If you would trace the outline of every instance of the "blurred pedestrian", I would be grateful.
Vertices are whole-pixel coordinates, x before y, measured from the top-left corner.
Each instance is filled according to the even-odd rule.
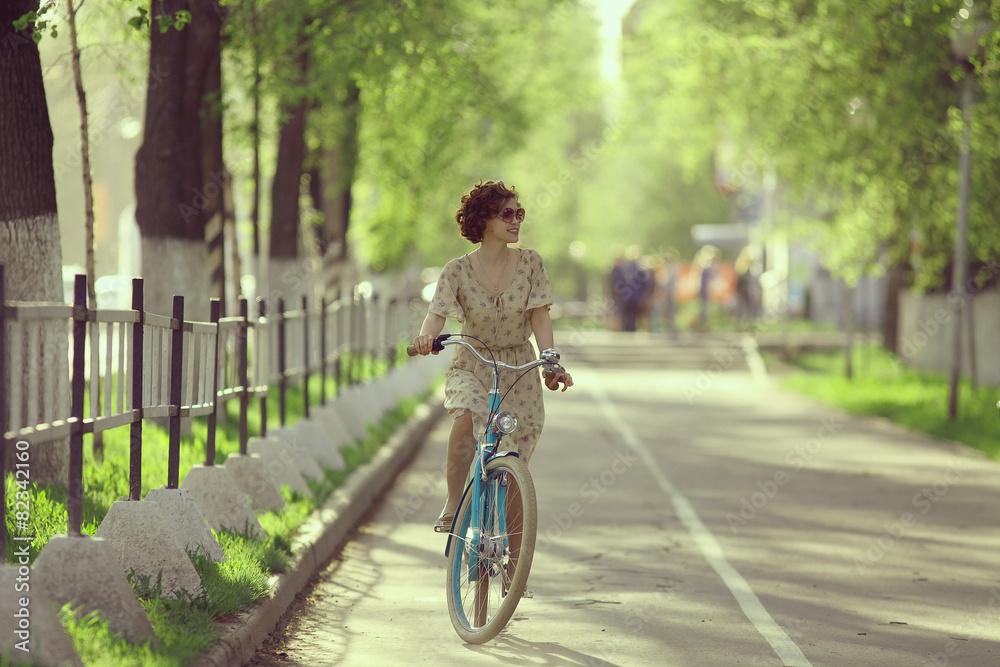
[[[700,306],[697,326],[700,331],[708,332],[708,311],[711,294],[711,286],[720,253],[716,246],[706,245],[701,248],[696,255],[694,265],[700,271],[699,278],[699,296]]]
[[[759,316],[759,269],[758,264],[759,252],[755,247],[747,246],[741,251],[734,264],[734,268],[736,275],[736,290],[737,304],[736,317],[740,324],[749,326],[750,322]]]
[[[657,261],[653,256],[643,256],[637,260],[638,266],[643,278],[642,292],[637,315],[637,330],[649,332],[653,331],[652,317],[656,286],[655,272]]]
[[[670,336],[676,333],[676,295],[678,272],[677,252],[672,248],[663,252],[653,270],[653,310],[651,316],[651,331],[658,332],[666,331]]]
[[[616,257],[612,268],[607,277],[607,288],[611,298],[612,304],[606,320],[605,326],[609,330],[616,331],[621,330],[621,321],[623,309],[623,303],[621,291],[615,285],[621,277],[624,270],[625,260],[624,256],[619,254]]]
[[[651,272],[642,265],[639,256],[638,248],[633,246],[627,252],[622,262],[616,265],[612,271],[611,280],[611,286],[615,301],[619,305],[620,313],[621,330],[632,332],[637,331],[639,318],[644,306],[649,304],[649,295],[652,288],[652,279]]]

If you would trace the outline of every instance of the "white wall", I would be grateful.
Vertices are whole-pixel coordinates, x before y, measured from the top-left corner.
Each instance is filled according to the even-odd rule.
[[[946,294],[922,294],[905,290],[900,296],[899,353],[905,363],[919,369],[947,373],[951,366],[951,327],[954,310]],[[986,385],[1000,385],[1000,292],[991,291],[973,295],[966,305],[972,314],[974,337],[970,335],[969,319],[966,312],[962,335],[962,376],[968,378],[973,376],[973,356],[975,356],[977,382]]]

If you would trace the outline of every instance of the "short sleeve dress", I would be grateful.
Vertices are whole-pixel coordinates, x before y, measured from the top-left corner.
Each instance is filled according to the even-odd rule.
[[[537,355],[529,339],[532,332],[528,316],[532,309],[550,306],[552,302],[550,286],[541,256],[534,250],[520,249],[514,276],[509,286],[499,294],[483,285],[477,277],[468,255],[451,260],[442,270],[429,311],[443,317],[457,319],[462,325],[462,333],[477,337],[490,346],[498,360],[511,365],[520,365],[536,359]],[[492,371],[463,347],[458,345],[446,373],[444,406],[454,414],[472,412],[476,434],[483,432],[488,404],[488,393],[492,383]],[[529,460],[545,423],[540,373],[535,369],[515,384],[500,406],[517,416],[518,428],[504,440],[506,446],[517,451],[523,461]],[[518,374],[507,372],[500,376],[501,397],[511,386]],[[485,357],[489,355],[470,340]]]

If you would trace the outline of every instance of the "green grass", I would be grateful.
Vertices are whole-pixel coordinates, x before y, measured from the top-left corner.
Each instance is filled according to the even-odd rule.
[[[405,401],[389,413],[362,441],[340,448],[346,462],[345,470],[325,470],[323,480],[309,482],[310,495],[294,493],[287,487],[281,489],[287,505],[281,510],[257,514],[266,535],[263,539],[226,531],[214,533],[228,559],[220,564],[201,554],[188,553],[202,581],[204,593],[195,598],[186,593],[167,598],[161,595],[158,583],[146,577],[128,577],[160,641],[129,643],[94,614],[79,618],[67,605],[59,614],[84,664],[147,667],[178,667],[189,664],[220,636],[213,621],[228,618],[270,593],[271,575],[285,571],[293,557],[291,545],[296,532],[358,465],[368,463],[382,445],[425,398],[419,397]],[[113,503],[129,494],[129,429],[124,427],[104,433],[102,452],[95,454],[89,435],[84,442],[84,496],[82,532],[92,535]],[[9,536],[35,536],[28,549],[31,562],[50,538],[67,532],[67,487],[19,486],[10,474],[7,479],[6,512]],[[168,433],[160,424],[143,423],[142,492],[167,484]],[[228,401],[217,423],[215,463],[224,463],[227,454],[238,452],[238,401]],[[182,480],[192,465],[204,463],[208,423],[203,419],[194,421],[190,433],[181,437],[179,476]],[[297,385],[286,389],[287,423],[296,422],[304,413],[304,393]],[[269,428],[280,426],[278,387],[271,387],[267,399]],[[365,362],[357,364],[359,378],[380,375],[389,369],[385,362]],[[251,434],[260,433],[259,400],[254,400],[248,412],[248,429]],[[15,526],[18,501],[29,503],[29,526],[21,532]],[[309,381],[310,406],[319,404],[320,378]],[[8,539],[7,561],[25,543]],[[325,386],[328,400],[336,396],[336,384],[329,377]]]
[[[916,370],[902,364],[895,355],[873,346],[857,346],[853,356],[854,378],[849,380],[846,376],[844,352],[804,353],[783,362],[793,364],[794,369],[782,377],[783,386],[856,414],[881,416],[925,434],[966,444],[982,451],[994,459],[1000,460],[1000,424],[996,407],[1000,394],[999,387],[974,388],[967,380],[960,383],[958,399],[958,417],[952,421],[948,416],[949,384],[944,374]]]

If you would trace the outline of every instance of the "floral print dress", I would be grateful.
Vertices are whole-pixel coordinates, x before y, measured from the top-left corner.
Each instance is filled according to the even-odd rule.
[[[518,253],[514,277],[509,285],[499,293],[481,283],[468,255],[451,260],[442,270],[429,310],[443,317],[457,319],[462,325],[462,332],[480,339],[492,349],[497,360],[512,365],[521,365],[536,359],[537,355],[529,337],[532,333],[529,318],[531,309],[551,306],[552,300],[548,278],[540,255],[534,249],[513,250]],[[457,346],[446,374],[444,407],[457,415],[472,411],[475,433],[482,434],[485,425],[489,390],[492,385],[492,369],[478,360],[465,347]],[[518,428],[504,439],[503,448],[517,451],[525,463],[530,458],[543,427],[544,413],[540,375],[536,368],[516,383],[501,405],[501,409],[511,411],[518,420]],[[500,390],[502,398],[519,375],[511,371],[501,371]],[[467,339],[486,359],[491,357],[475,341]]]

